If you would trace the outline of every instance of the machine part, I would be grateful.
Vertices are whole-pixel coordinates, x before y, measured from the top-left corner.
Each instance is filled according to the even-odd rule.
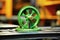
[[[18,21],[20,28],[18,26],[17,30],[21,31],[19,30],[23,31],[22,30],[26,31],[30,30],[29,31],[35,30],[35,31],[40,29],[36,27],[38,26],[37,25],[39,21],[40,17],[39,11],[34,7],[32,6],[26,6],[24,7],[19,11],[18,16]]]
[[[34,32],[41,31],[41,28],[37,28],[31,29],[23,29],[19,27],[15,29],[17,30],[15,31],[23,33],[28,32]]]
[[[19,10],[18,16],[18,20],[20,27],[21,25],[23,29],[25,25],[28,29],[28,25],[31,27],[29,28],[36,28],[34,27],[38,24],[40,17],[39,13],[37,9],[31,6],[27,6],[23,8],[22,8],[20,12]],[[35,23],[32,23],[33,19],[35,22]],[[23,23],[26,22],[25,24]],[[37,21],[35,21],[35,20],[36,20]],[[29,25],[29,24],[30,24],[31,25]]]

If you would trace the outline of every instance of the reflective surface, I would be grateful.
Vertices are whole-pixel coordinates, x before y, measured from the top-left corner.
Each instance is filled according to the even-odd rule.
[[[19,25],[7,24],[0,24],[0,28],[3,27],[17,27]]]

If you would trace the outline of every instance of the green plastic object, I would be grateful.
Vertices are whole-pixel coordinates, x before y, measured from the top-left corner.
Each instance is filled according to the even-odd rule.
[[[26,6],[24,7],[19,11],[18,15],[18,19],[19,27],[15,29],[18,31],[25,31],[23,32],[27,31],[31,31],[36,30],[34,31],[39,30],[40,30],[37,26],[38,23],[40,19],[40,15],[39,12],[35,7],[31,6]]]
[[[34,32],[41,31],[41,28],[37,28],[31,29],[24,29],[20,28],[20,26],[16,28],[16,31],[19,32]]]

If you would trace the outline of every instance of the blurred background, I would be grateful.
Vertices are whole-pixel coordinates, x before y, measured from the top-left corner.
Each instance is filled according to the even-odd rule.
[[[56,22],[58,23],[60,20],[58,22],[57,19],[57,13],[56,15],[57,10],[60,10],[60,0],[0,0],[0,23],[2,23],[13,24],[18,25],[17,19],[17,15],[20,9],[25,6],[30,5],[35,7],[39,10],[40,14],[40,18],[41,16],[40,21],[38,25],[39,26],[50,26],[57,23]],[[59,25],[60,25],[60,24],[59,23]]]

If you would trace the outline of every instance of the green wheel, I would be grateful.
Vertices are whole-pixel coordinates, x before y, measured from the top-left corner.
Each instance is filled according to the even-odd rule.
[[[18,21],[20,28],[25,29],[32,29],[36,27],[39,21],[40,17],[39,11],[34,7],[32,6],[26,6],[24,7],[19,11],[18,16]]]

